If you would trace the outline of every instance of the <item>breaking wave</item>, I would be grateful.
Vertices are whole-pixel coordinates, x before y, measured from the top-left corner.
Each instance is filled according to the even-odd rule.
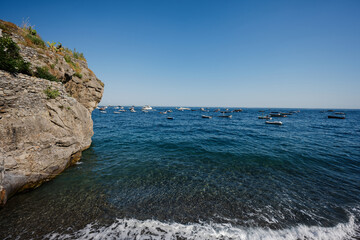
[[[333,227],[308,226],[302,225],[286,229],[279,230],[275,230],[259,228],[248,228],[236,227],[230,224],[206,223],[183,224],[177,223],[166,223],[154,220],[119,219],[108,227],[101,227],[94,224],[89,224],[84,228],[71,234],[66,234],[52,233],[44,237],[49,240],[60,239],[64,240],[69,239],[156,239],[189,239],[193,240],[202,239],[228,239],[251,240],[255,239],[268,240],[279,240],[283,239],[290,240],[330,240],[353,239],[355,236],[357,227],[353,215],[347,223],[340,223]]]

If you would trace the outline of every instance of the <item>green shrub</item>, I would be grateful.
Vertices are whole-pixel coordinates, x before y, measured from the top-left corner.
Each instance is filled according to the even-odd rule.
[[[73,74],[75,75],[73,76],[75,76],[81,79],[82,78],[82,74],[77,72]]]
[[[85,61],[85,57],[84,57],[83,53],[75,51],[77,50],[75,49],[74,48],[73,53],[74,58],[78,59],[83,60]]]
[[[65,60],[70,66],[73,70],[78,71],[80,70],[78,66],[73,62],[70,56],[66,54],[64,57]]]
[[[55,64],[51,64],[50,67],[52,69],[56,68],[55,67]]]
[[[37,31],[30,26],[29,26],[28,30],[31,35],[36,36],[37,35]]]
[[[70,56],[69,55],[65,55],[64,58],[67,63],[73,63]]]
[[[25,62],[21,56],[19,52],[19,48],[15,42],[9,37],[5,36],[0,38],[0,69],[13,73],[22,73],[26,74],[31,75],[30,64],[29,62]]]
[[[48,79],[46,80],[54,81],[58,82],[59,81],[55,76],[50,73],[49,74],[49,69],[45,66],[43,67],[36,67],[36,71],[35,76],[39,78]]]
[[[44,91],[44,92],[46,95],[48,99],[54,99],[60,95],[60,92],[56,89],[53,90],[51,87],[47,87]]]
[[[28,39],[34,44],[43,48],[46,46],[44,41],[39,37],[37,35],[33,35],[30,33],[26,35],[27,40]]]

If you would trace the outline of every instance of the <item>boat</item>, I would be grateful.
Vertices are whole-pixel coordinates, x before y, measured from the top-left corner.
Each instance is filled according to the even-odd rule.
[[[134,112],[132,113],[136,112],[134,108],[134,107],[133,105],[130,109],[130,112]]]
[[[188,110],[192,110],[190,108],[180,107],[178,108],[177,109],[177,110],[181,111]]]
[[[203,118],[211,119],[213,117],[210,116],[202,115],[202,119]]]
[[[100,113],[106,113],[106,111],[102,110],[100,110]]]
[[[329,115],[328,118],[337,119],[345,119],[345,116],[337,116]]]
[[[269,124],[278,125],[282,125],[282,122],[280,121],[267,121],[264,123]]]
[[[219,109],[215,109],[214,112],[219,112],[221,110]]]
[[[217,117],[228,118],[232,118],[232,115],[222,115],[220,116]]]
[[[270,117],[287,117],[287,115],[279,113],[270,113]]]
[[[167,119],[171,120],[175,119],[172,117],[167,117]]]
[[[271,117],[266,115],[267,116],[258,116],[258,119],[266,119],[271,120],[272,118]]]
[[[102,107],[98,109],[101,111],[105,111],[106,107]]]
[[[167,111],[163,111],[165,112],[158,112],[161,114],[167,114]]]
[[[120,114],[122,112],[117,111],[112,112],[115,114]]]
[[[152,107],[148,105],[146,105],[142,107],[142,111],[147,111],[152,110]]]
[[[341,115],[345,115],[345,113],[343,112],[336,112],[333,114]]]
[[[240,109],[234,109],[233,112],[242,112],[244,110]]]

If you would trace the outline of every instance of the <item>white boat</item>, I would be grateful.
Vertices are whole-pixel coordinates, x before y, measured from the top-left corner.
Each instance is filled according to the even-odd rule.
[[[134,107],[133,105],[130,109],[130,112],[134,112],[132,113],[136,112],[134,108]]]
[[[147,111],[152,110],[152,107],[148,105],[146,105],[142,107],[143,112],[144,111]]]
[[[202,119],[203,118],[211,119],[213,117],[210,116],[202,115]]]
[[[228,118],[232,118],[232,115],[222,115],[220,116],[217,117]]]
[[[120,112],[113,111],[115,112],[112,113],[116,114],[120,114]]]
[[[264,123],[269,124],[278,125],[282,125],[282,122],[280,121],[267,121]]]
[[[190,108],[180,107],[176,110],[182,111],[187,110],[192,110]]]
[[[100,110],[100,113],[106,113],[106,111],[104,110]]]
[[[266,119],[270,120],[273,119],[269,116],[258,116],[258,119]]]

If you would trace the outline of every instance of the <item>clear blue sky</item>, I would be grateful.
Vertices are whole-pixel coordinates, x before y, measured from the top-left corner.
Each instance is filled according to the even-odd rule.
[[[360,0],[341,0],[255,1],[168,0],[164,1],[153,0],[137,1],[122,1],[2,1],[0,8],[0,18],[21,25],[22,19],[28,17],[45,41],[58,41],[70,48],[75,48],[84,53],[90,67],[105,84],[105,92],[101,104],[124,105],[183,106],[216,106],[269,107],[360,108]]]

